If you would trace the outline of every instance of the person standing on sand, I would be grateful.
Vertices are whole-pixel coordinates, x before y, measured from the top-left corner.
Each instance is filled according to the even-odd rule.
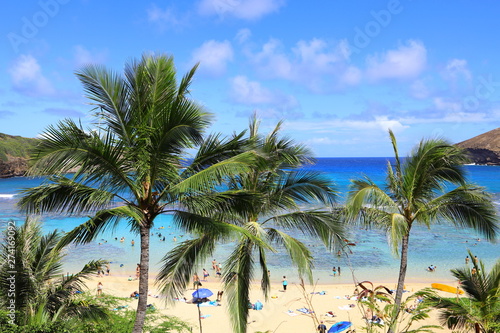
[[[196,274],[198,273],[194,273],[193,276],[193,289],[195,289],[198,287],[196,286],[201,286],[200,280],[198,275]]]
[[[204,268],[203,269],[203,273],[204,281],[207,282],[208,282],[208,279],[207,279],[209,275],[208,271]]]
[[[340,265],[337,269],[338,274],[340,277],[341,273],[341,270]]]
[[[139,279],[141,267],[140,264],[137,264],[136,271],[136,280]]]
[[[97,296],[101,296],[102,295],[103,285],[101,282],[98,282],[97,289]]]
[[[335,266],[333,266],[332,271],[334,278],[336,275],[337,271]]]
[[[288,283],[286,277],[287,276],[283,276],[282,284],[283,286],[283,291],[286,292],[287,287]]]
[[[110,265],[108,262],[106,265],[106,270],[108,277],[110,274]]]
[[[216,259],[213,259],[212,264],[212,268],[213,270],[217,270],[217,263]]]
[[[318,332],[322,333],[326,333],[326,330],[327,328],[323,321],[321,321],[321,322],[317,329],[318,329]]]

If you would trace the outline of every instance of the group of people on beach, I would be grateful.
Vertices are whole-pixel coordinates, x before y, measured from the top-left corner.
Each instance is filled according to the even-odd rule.
[[[219,277],[221,277],[221,272],[222,266],[220,262],[218,264],[216,260],[217,259],[213,259],[212,264],[212,269],[216,271],[216,275]]]
[[[339,266],[337,267],[333,266],[332,271],[334,278],[337,274],[337,272],[339,277],[341,274],[341,267]]]
[[[98,277],[102,277],[106,275],[109,276],[110,274],[110,264],[109,262],[105,264],[106,270],[104,270],[104,268],[102,266],[97,269],[97,275]]]

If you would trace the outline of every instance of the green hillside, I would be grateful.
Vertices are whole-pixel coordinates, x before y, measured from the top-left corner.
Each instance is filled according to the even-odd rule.
[[[30,154],[30,150],[35,147],[39,140],[37,139],[21,137],[22,136],[13,136],[1,133],[0,134],[0,161],[8,162],[9,158],[15,157],[19,157],[28,159]]]

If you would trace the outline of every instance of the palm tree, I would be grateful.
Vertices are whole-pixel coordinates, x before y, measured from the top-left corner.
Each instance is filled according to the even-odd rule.
[[[468,297],[446,298],[433,297],[430,300],[435,308],[441,309],[440,316],[441,324],[453,330],[459,329],[463,329],[477,333],[492,333],[500,331],[500,260],[499,259],[488,274],[486,271],[483,262],[477,263],[473,261],[474,270],[469,269],[469,267],[451,270],[452,275],[459,280],[462,288]],[[469,250],[469,255],[473,258],[472,254]]]
[[[203,150],[189,167],[185,166],[189,150],[203,142],[203,132],[210,123],[210,114],[201,106],[190,98],[189,87],[198,66],[193,67],[178,83],[173,58],[165,55],[150,56],[144,55],[140,61],[133,60],[126,65],[123,77],[100,66],[90,65],[77,72],[88,98],[95,107],[93,115],[95,128],[86,130],[72,120],[65,120],[47,129],[33,156],[33,165],[29,171],[30,175],[54,175],[41,185],[24,191],[18,205],[27,213],[57,212],[67,214],[91,214],[89,219],[69,233],[65,238],[69,242],[84,243],[92,241],[101,232],[113,228],[121,221],[125,221],[133,232],[140,234],[140,254],[139,299],[133,333],[141,333],[145,318],[148,292],[150,232],[157,215],[178,212],[182,219],[189,220],[190,216],[182,213],[184,202],[200,206],[197,210],[212,209],[228,197],[220,198],[213,192],[223,176],[246,170],[251,152],[231,159],[224,159],[233,155],[233,147],[239,136],[226,140],[213,135],[203,146]],[[76,169],[72,177],[65,174]]]
[[[375,226],[387,230],[393,251],[398,254],[398,247],[401,255],[399,276],[395,300],[395,313],[399,313],[407,267],[409,241],[411,228],[415,224],[421,224],[429,227],[436,222],[449,222],[459,227],[470,227],[480,232],[489,240],[494,239],[498,231],[496,211],[489,194],[483,188],[466,182],[465,172],[462,165],[469,160],[463,151],[444,140],[438,139],[422,140],[403,161],[399,155],[396,139],[393,133],[389,132],[395,156],[395,164],[387,166],[387,182],[384,190],[368,178],[353,180],[346,206],[351,219],[360,221],[368,226]],[[391,333],[396,325],[395,317],[389,330]]]
[[[63,275],[62,268],[62,259],[64,258],[62,242],[62,233],[56,230],[46,235],[42,234],[41,224],[28,218],[23,225],[19,227],[12,223],[5,233],[5,237],[0,249],[0,255],[3,263],[0,267],[0,300],[2,308],[8,308],[14,298],[17,313],[16,322],[20,326],[39,324],[75,318],[96,320],[106,318],[104,310],[74,297],[75,292],[83,289],[85,280],[95,273],[104,261],[90,261],[79,273]]]
[[[313,258],[307,246],[286,232],[292,228],[321,239],[329,246],[333,246],[336,241],[341,238],[342,228],[333,220],[331,207],[336,197],[331,181],[314,172],[296,169],[303,164],[311,161],[308,149],[286,138],[279,138],[280,122],[269,135],[264,137],[258,133],[258,122],[254,117],[250,124],[248,143],[248,149],[256,150],[260,156],[251,171],[230,178],[227,184],[228,190],[244,195],[244,200],[235,200],[229,210],[215,211],[209,217],[214,221],[218,221],[218,228],[202,234],[197,238],[182,243],[163,258],[164,264],[158,278],[163,291],[168,295],[174,295],[184,290],[190,275],[197,263],[202,263],[211,255],[218,241],[236,240],[235,248],[225,263],[223,277],[232,324],[235,332],[246,332],[250,283],[255,275],[256,260],[260,269],[261,287],[267,299],[270,287],[266,255],[267,251],[275,252],[275,246],[283,247],[297,267],[301,275],[307,275],[312,282],[311,270]],[[310,207],[315,204],[321,208]]]

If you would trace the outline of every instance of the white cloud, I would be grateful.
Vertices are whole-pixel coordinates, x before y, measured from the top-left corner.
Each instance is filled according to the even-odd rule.
[[[447,64],[443,73],[443,77],[448,80],[455,81],[462,77],[463,78],[468,81],[470,81],[472,77],[471,73],[467,67],[467,61],[463,59],[451,59]]]
[[[231,85],[230,96],[231,100],[239,104],[253,107],[252,112],[256,112],[260,117],[267,118],[275,118],[292,117],[296,118],[304,116],[298,111],[299,103],[295,97],[291,95],[285,94],[279,91],[269,89],[264,87],[258,81],[250,81],[246,76],[237,76],[231,79],[230,84]],[[240,115],[247,117],[249,112],[240,113]]]
[[[198,7],[200,14],[209,16],[216,15],[221,17],[226,16],[231,16],[239,19],[248,20],[257,20],[264,16],[277,11],[285,4],[285,0],[200,0]]]
[[[433,99],[433,102],[434,106],[437,110],[444,111],[448,111],[457,112],[461,110],[462,109],[462,105],[461,103],[447,100],[441,97],[437,97]]]
[[[367,76],[371,79],[376,81],[382,79],[411,79],[419,76],[426,67],[427,59],[427,52],[425,47],[421,42],[413,40],[409,40],[407,45],[402,45],[394,50],[390,50],[385,53],[367,57]]]
[[[168,8],[162,9],[154,4],[147,10],[148,21],[155,24],[162,30],[166,29],[168,27],[176,27],[184,25],[186,20],[185,16],[181,16],[180,14],[175,12],[172,8]]]
[[[226,70],[226,63],[233,60],[233,49],[230,42],[226,40],[222,42],[220,42],[213,40],[211,40],[204,43],[197,49],[193,52],[192,61],[193,63],[200,62],[200,71],[216,76],[224,74]]]
[[[252,34],[250,30],[251,29],[245,28],[244,29],[240,29],[237,33],[235,39],[241,44],[245,42],[250,38]]]
[[[307,41],[300,40],[291,50],[287,52],[280,41],[276,39],[271,39],[263,45],[260,51],[248,54],[249,59],[253,64],[260,75],[267,78],[277,78],[289,80],[308,86],[311,90],[321,91],[335,89],[348,85],[354,85],[359,83],[363,73],[356,67],[349,64],[350,51],[347,41],[343,40],[336,43],[330,43],[317,37]]]
[[[331,48],[324,40],[314,38],[309,41],[299,41],[294,49],[295,52],[302,63],[311,66],[316,70],[325,70],[329,69],[331,65],[345,60],[349,58],[348,46],[345,41],[340,41],[338,44]]]
[[[251,105],[260,104],[267,104],[273,102],[273,95],[269,89],[263,88],[259,82],[254,81],[250,81],[244,76],[235,76],[231,81],[231,95],[233,100],[238,103]]]
[[[55,91],[50,81],[42,74],[42,70],[36,58],[30,55],[22,55],[17,58],[12,66],[8,70],[10,74],[13,85],[16,90],[26,95],[33,96],[43,96],[52,95]]]
[[[270,77],[288,79],[292,79],[294,74],[292,70],[293,65],[283,51],[283,47],[280,41],[275,39],[271,39],[262,46],[262,50],[258,53],[249,55],[250,58],[256,66],[258,71],[265,76]]]
[[[298,102],[295,97],[265,88],[258,81],[250,81],[246,76],[237,76],[231,79],[231,99],[239,104],[248,105],[275,105],[281,108],[291,109],[298,107]]]
[[[320,133],[329,133],[348,130],[362,131],[367,130],[374,130],[382,132],[387,132],[388,129],[392,129],[395,133],[409,127],[403,124],[401,120],[395,119],[390,119],[386,116],[380,116],[370,120],[356,120],[338,119],[327,121],[308,122],[304,121],[296,122],[292,121],[285,123],[286,130],[301,131]]]
[[[345,69],[345,70],[340,76],[340,82],[346,85],[356,85],[360,82],[362,77],[362,73],[361,70],[354,66],[350,66]]]
[[[106,59],[106,55],[105,52],[91,52],[82,46],[78,45],[74,47],[74,56],[76,67],[80,67],[85,65],[99,63],[104,63]]]

